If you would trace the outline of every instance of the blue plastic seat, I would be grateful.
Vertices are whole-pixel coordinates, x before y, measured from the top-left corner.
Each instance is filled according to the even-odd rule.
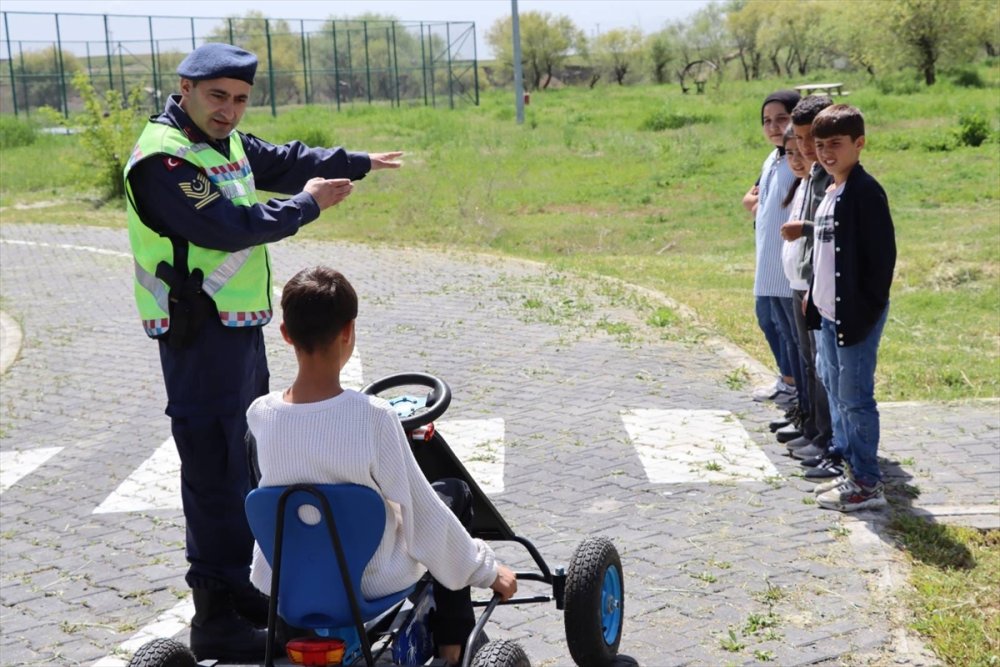
[[[405,598],[414,590],[414,586],[381,598],[367,601],[361,593],[361,576],[381,541],[386,519],[384,500],[371,488],[353,484],[321,485],[298,484],[285,487],[263,487],[253,490],[246,499],[245,508],[251,530],[272,570],[272,606],[285,621],[292,626],[317,630],[352,627],[358,630],[366,655],[370,660],[370,646],[364,631],[363,623],[375,618]],[[269,624],[268,658],[272,655],[273,624]]]

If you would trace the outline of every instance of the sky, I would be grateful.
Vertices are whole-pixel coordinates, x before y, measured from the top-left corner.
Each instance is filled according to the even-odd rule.
[[[492,55],[485,39],[486,32],[496,20],[511,15],[511,0],[356,0],[350,3],[339,0],[216,0],[212,1],[176,0],[169,2],[146,0],[3,0],[0,10],[7,12],[12,41],[45,38],[54,41],[54,22],[51,18],[16,16],[16,12],[142,15],[188,17],[222,17],[243,14],[250,10],[259,10],[268,18],[305,19],[348,18],[363,12],[394,15],[401,21],[475,21],[478,55],[480,59],[489,59]],[[568,16],[590,37],[613,28],[639,27],[645,32],[654,32],[670,21],[685,18],[707,4],[707,0],[518,0],[518,12],[539,11]],[[103,38],[102,22],[66,18],[60,19],[60,37],[64,40],[96,39],[93,34],[99,26],[98,38]]]

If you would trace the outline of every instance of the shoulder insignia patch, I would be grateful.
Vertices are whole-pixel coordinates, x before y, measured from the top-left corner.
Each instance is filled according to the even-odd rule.
[[[178,185],[182,191],[189,198],[195,200],[193,205],[196,209],[200,209],[219,198],[220,192],[212,192],[210,188],[210,183],[207,177],[202,173],[198,173],[197,177],[193,180],[189,182],[182,182]]]

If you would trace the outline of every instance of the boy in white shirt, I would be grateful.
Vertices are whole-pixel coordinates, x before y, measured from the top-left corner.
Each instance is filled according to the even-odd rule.
[[[370,600],[411,586],[428,570],[434,579],[436,608],[432,626],[440,657],[453,664],[460,662],[462,648],[475,623],[469,586],[494,589],[506,601],[517,591],[516,574],[496,560],[493,550],[484,541],[472,538],[458,516],[471,522],[471,495],[464,481],[443,479],[432,487],[417,465],[395,411],[384,400],[341,387],[340,372],[353,353],[358,302],[355,290],[341,273],[319,265],[299,272],[284,286],[281,302],[284,320],[279,327],[285,340],[295,348],[299,371],[290,388],[260,397],[248,408],[248,425],[255,439],[261,486],[282,486],[297,483],[354,483],[372,488],[385,499],[387,519],[383,539],[362,576],[361,593]],[[262,591],[270,591],[270,568],[256,544],[250,581]]]

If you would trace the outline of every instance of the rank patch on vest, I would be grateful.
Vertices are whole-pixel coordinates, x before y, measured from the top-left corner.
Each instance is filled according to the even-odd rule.
[[[179,186],[182,191],[188,197],[195,200],[194,205],[196,209],[200,209],[219,198],[220,196],[219,192],[212,192],[210,188],[210,183],[207,177],[203,173],[199,173],[193,181],[180,183]]]

